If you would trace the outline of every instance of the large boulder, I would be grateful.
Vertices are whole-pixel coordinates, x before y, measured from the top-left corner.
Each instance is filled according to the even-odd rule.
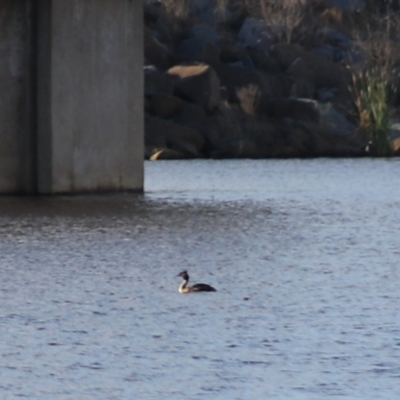
[[[325,28],[318,29],[315,34],[318,42],[321,44],[327,44],[332,46],[337,47],[343,50],[348,50],[352,49],[354,45],[353,42],[348,35],[336,29],[329,27],[323,27]]]
[[[336,29],[329,27],[325,27],[316,31],[315,36],[316,44],[312,50],[319,56],[335,63],[341,62],[347,65],[353,65],[363,61],[366,59],[366,55],[363,49],[358,45],[354,43],[349,34],[346,34]]]
[[[241,140],[231,141],[225,141],[223,145],[219,150],[212,153],[213,158],[242,158],[255,159],[262,158],[263,154],[255,141],[250,138],[246,138]]]
[[[144,3],[144,7],[143,11],[144,17],[144,21],[146,26],[156,23],[158,20],[167,18],[166,17],[166,10],[164,6],[160,0],[145,0]]]
[[[145,138],[146,154],[152,153],[152,151],[161,148],[169,148],[184,153],[190,158],[200,157],[205,141],[204,137],[200,133],[193,129],[165,120],[155,117],[145,117]]]
[[[310,82],[314,83],[314,72],[310,68],[304,56],[302,56],[293,60],[293,61],[286,69],[286,74],[291,77],[294,81],[301,80]]]
[[[247,54],[246,50],[242,47],[235,44],[231,38],[227,37],[223,37],[219,42],[221,62],[226,63],[233,63],[242,60]]]
[[[296,59],[305,57],[305,51],[300,45],[294,44],[281,43],[275,45],[270,49],[270,53],[276,60],[281,67],[284,72],[290,66]]]
[[[303,58],[299,57],[293,61],[291,65],[286,69],[286,75],[291,78],[292,82],[291,91],[291,96],[301,98],[314,98],[316,94],[317,88],[314,82],[314,77],[313,73],[309,68]]]
[[[219,112],[216,116],[216,121],[219,128],[219,136],[209,155],[214,158],[259,158],[271,156],[273,150],[273,146],[277,133],[273,125],[269,120],[262,118],[256,118],[246,114],[238,107],[225,104],[220,107]]]
[[[256,68],[272,73],[277,73],[281,71],[281,67],[277,60],[269,52],[265,52],[254,49],[248,49],[247,52],[249,56],[252,60],[255,67]],[[222,53],[221,56],[222,59]]]
[[[324,136],[319,123],[303,120],[304,121],[284,119],[278,122],[277,125],[280,134],[279,139],[274,142],[274,150],[272,156],[280,158],[306,157],[329,156],[334,153],[333,147]]]
[[[330,61],[321,57],[311,50],[294,59],[286,69],[287,74],[291,76],[295,80],[302,80],[307,81],[315,85],[316,89],[323,88],[330,88],[334,87],[343,92],[348,92],[348,88],[350,87],[352,80],[350,71],[345,67],[339,64]]]
[[[151,112],[157,116],[164,118],[172,118],[179,114],[186,106],[186,102],[177,97],[171,95],[160,93],[158,93],[152,97],[150,101]]]
[[[208,43],[203,47],[202,52],[201,58],[202,62],[209,65],[212,67],[220,63],[221,50],[219,46],[214,44]]]
[[[320,119],[320,124],[324,131],[328,132],[332,134],[345,137],[350,135],[356,131],[356,125],[349,121],[344,114],[336,110],[334,106],[329,103],[323,104],[318,104]]]
[[[311,121],[315,123],[319,123],[320,114],[319,113],[318,103],[312,100],[306,99],[286,98],[284,99],[274,99],[269,102],[266,108],[266,112],[268,116],[273,118],[280,119],[288,118],[294,120],[307,121]]]
[[[253,115],[258,114],[264,103],[275,97],[279,98],[287,95],[284,83],[276,77],[255,69],[248,69],[241,67],[221,64],[215,67],[221,82],[221,86],[226,90],[227,100],[231,103],[237,103],[241,105],[242,110],[248,114]]]
[[[216,46],[218,42],[218,34],[212,26],[205,24],[198,24],[193,26],[186,31],[187,38],[180,42],[180,43],[177,47],[177,51],[179,55],[190,61],[203,61],[204,54],[207,50],[206,51],[206,47],[211,45]]]
[[[204,47],[197,39],[193,38],[187,38],[179,43],[176,49],[177,54],[189,62],[198,61],[202,60],[202,56]]]
[[[292,83],[290,93],[291,97],[310,99],[314,99],[316,95],[316,87],[314,83],[302,78],[297,78],[292,81]]]
[[[299,127],[293,127],[287,134],[285,138],[285,143],[283,146],[275,148],[274,156],[278,158],[308,157],[312,157],[314,154],[313,136],[310,135],[306,130]]]
[[[160,43],[151,30],[145,27],[144,34],[144,45],[145,61],[146,65],[154,65],[159,68],[163,70],[167,69],[171,66],[173,57],[169,51],[164,45]]]
[[[344,66],[340,64],[334,63],[320,57],[312,51],[306,53],[305,59],[304,59],[313,77],[314,84],[318,87],[335,87],[348,92],[348,88],[351,86],[352,80],[351,72]]]
[[[179,124],[195,130],[201,134],[202,134],[206,141],[205,145],[207,153],[211,149],[218,145],[220,138],[219,134],[214,118],[208,116],[202,108],[196,105],[192,104],[186,104],[185,108],[174,118],[174,121]]]
[[[328,44],[322,44],[322,45],[315,47],[313,50],[317,55],[330,61],[335,62],[339,62],[343,60],[345,55],[345,54],[341,49],[336,47]]]
[[[145,87],[144,86],[145,97],[151,97],[160,93],[168,95],[172,95],[174,88],[174,81],[171,76],[166,73],[159,70],[153,66],[149,66],[144,68]]]
[[[199,64],[197,65],[180,65],[173,67],[168,70],[169,75],[175,78],[175,94],[183,99],[198,105],[206,110],[214,110],[217,106],[220,100],[220,81],[215,71],[209,66],[205,64]]]
[[[201,43],[203,45],[208,44],[206,43],[216,44],[218,41],[219,36],[218,35],[216,31],[212,26],[205,24],[197,24],[188,29],[187,33],[189,37],[195,39]]]

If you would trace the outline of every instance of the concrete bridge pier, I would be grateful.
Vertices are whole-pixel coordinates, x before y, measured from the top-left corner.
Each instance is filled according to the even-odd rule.
[[[143,188],[143,27],[142,2],[137,0],[20,0],[0,0],[0,76],[3,88],[0,93],[0,193],[48,194],[128,190],[141,192]]]

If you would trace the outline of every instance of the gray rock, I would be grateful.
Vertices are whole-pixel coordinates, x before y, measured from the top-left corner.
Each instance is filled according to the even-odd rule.
[[[310,99],[298,98],[288,98],[284,99],[274,99],[269,102],[267,111],[267,115],[273,118],[282,119],[286,119],[288,118],[294,120],[309,121],[317,123],[320,121],[320,114],[318,104],[316,101]]]
[[[203,57],[206,47],[212,45],[216,45],[218,41],[218,35],[212,27],[205,24],[200,24],[194,26],[187,31],[188,38],[182,41],[179,45],[177,49],[178,54],[188,60],[194,61],[198,61],[203,60]]]
[[[148,65],[154,65],[161,69],[167,69],[171,65],[172,61],[172,56],[167,47],[163,44],[156,38],[155,33],[146,27],[145,26],[144,35],[144,43],[145,63]]]
[[[314,84],[306,79],[298,78],[299,79],[295,79],[292,85],[290,92],[291,97],[302,98],[313,99],[315,96],[316,89]]]
[[[353,65],[365,61],[366,56],[364,50],[345,34],[333,28],[325,27],[317,31],[318,42],[321,44],[315,48],[314,52],[320,56],[333,62],[343,61],[346,65]]]
[[[356,130],[356,125],[347,120],[346,116],[339,112],[329,103],[322,104],[317,102],[320,116],[320,122],[321,128],[330,133],[340,136],[348,136]]]
[[[343,50],[349,50],[353,48],[353,41],[347,36],[343,33],[333,28],[325,27],[317,30],[316,34],[320,42],[324,44],[329,44],[333,46],[337,47]]]
[[[344,56],[344,54],[342,50],[338,48],[328,44],[324,44],[314,49],[314,52],[321,57],[330,61],[335,62],[339,62],[343,60]]]
[[[192,61],[198,61],[202,59],[202,58],[204,47],[197,39],[193,38],[189,38],[184,40],[179,44],[179,45],[177,49],[177,53],[185,59]]]
[[[157,94],[161,93],[169,95],[172,95],[174,87],[174,83],[172,78],[167,74],[158,70],[155,66],[144,66],[145,88],[145,97],[151,97]]]
[[[170,121],[154,117],[145,117],[145,144],[148,149],[168,148],[186,153],[194,157],[199,157],[205,142],[204,136],[195,130],[175,123]]]
[[[330,100],[334,99],[338,92],[336,88],[328,88],[322,87],[324,88],[319,88],[317,91],[317,100],[321,103],[328,103]]]
[[[270,53],[275,59],[284,71],[288,69],[293,63],[298,62],[298,60],[303,61],[303,59],[307,59],[306,54],[303,48],[296,44],[279,43],[279,44],[274,45],[271,49]]]
[[[209,66],[205,64],[198,64],[196,65],[178,65],[168,70],[168,74],[176,80],[174,94],[184,99],[198,105],[203,108],[210,111],[214,110],[217,106],[220,100],[220,81],[215,71]]]
[[[218,35],[214,28],[212,26],[205,24],[199,24],[192,27],[188,30],[188,36],[191,38],[195,39],[202,45],[209,44],[207,43],[216,44],[218,41]]]
[[[174,122],[187,127],[193,129],[202,134],[206,141],[208,149],[212,149],[218,146],[220,141],[220,137],[216,123],[215,118],[208,116],[201,108],[197,106],[192,104],[188,104],[184,109],[174,120]]]
[[[254,63],[251,57],[247,55],[246,55],[241,61],[243,67],[246,68],[250,69],[254,69],[255,67]]]

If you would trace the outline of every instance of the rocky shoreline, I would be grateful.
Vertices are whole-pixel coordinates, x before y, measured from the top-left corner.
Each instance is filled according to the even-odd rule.
[[[359,157],[373,155],[365,135],[358,127],[358,116],[352,91],[352,66],[363,61],[366,56],[349,31],[348,22],[368,11],[364,1],[318,1],[307,7],[298,0],[300,8],[281,10],[282,20],[258,18],[252,12],[248,1],[230,0],[181,0],[181,11],[177,9],[178,0],[171,6],[172,0],[145,0],[145,158],[151,160],[201,158],[278,158],[301,157]],[[400,143],[395,130],[393,136],[393,149],[399,155]]]

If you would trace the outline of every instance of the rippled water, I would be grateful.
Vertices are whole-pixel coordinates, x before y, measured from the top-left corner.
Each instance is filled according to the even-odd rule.
[[[327,399],[398,399],[400,392],[400,234],[399,160],[361,160],[184,161],[146,163],[146,196],[122,195],[27,199],[0,197],[0,399],[115,399]],[[177,291],[180,280],[174,276],[187,268],[193,280],[210,283],[219,290],[215,293],[181,295]]]

